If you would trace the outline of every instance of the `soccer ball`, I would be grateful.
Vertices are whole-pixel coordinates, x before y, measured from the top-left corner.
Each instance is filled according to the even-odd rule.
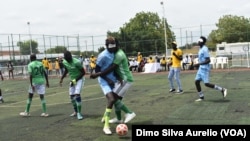
[[[116,132],[119,136],[123,136],[127,134],[128,132],[128,128],[126,124],[118,124],[116,127]]]

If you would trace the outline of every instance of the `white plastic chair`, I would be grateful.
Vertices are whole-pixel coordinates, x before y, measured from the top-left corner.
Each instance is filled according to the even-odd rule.
[[[212,69],[215,69],[216,65],[216,58],[214,57],[210,57],[210,64],[212,67]]]
[[[195,58],[194,60],[194,64],[195,64],[199,63],[198,58]]]
[[[216,60],[216,68],[219,68],[219,65],[223,70],[225,65],[226,66],[228,67],[228,57],[217,57]]]
[[[221,57],[216,57],[216,69],[221,68],[223,68],[223,66],[222,63],[223,65],[222,61],[223,63],[223,58]]]

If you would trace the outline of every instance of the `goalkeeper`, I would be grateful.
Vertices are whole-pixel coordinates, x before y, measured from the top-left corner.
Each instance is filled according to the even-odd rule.
[[[74,112],[69,116],[78,116],[76,117],[80,120],[84,119],[81,113],[81,109],[82,105],[81,100],[81,91],[83,87],[85,81],[84,74],[85,76],[85,71],[81,63],[78,59],[74,58],[72,58],[71,52],[67,51],[64,54],[64,58],[63,63],[65,70],[60,80],[60,86],[62,86],[62,83],[65,76],[69,73],[70,80],[69,93],[70,97],[74,110]]]

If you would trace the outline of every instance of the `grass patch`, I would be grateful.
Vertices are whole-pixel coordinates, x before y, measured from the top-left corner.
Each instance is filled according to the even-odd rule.
[[[207,88],[202,83],[202,88],[205,95],[205,101],[198,103],[193,101],[198,97],[194,83],[195,71],[187,71],[181,72],[181,81],[184,89],[184,93],[180,95],[172,94],[168,92],[169,88],[169,84],[167,78],[167,72],[163,72],[152,74],[134,74],[135,82],[123,100],[125,104],[137,114],[136,118],[126,125],[131,129],[132,124],[147,124],[152,125],[156,124],[171,125],[191,124],[189,125],[206,124],[216,125],[235,124],[237,125],[250,123],[250,107],[249,83],[250,77],[248,71],[233,70],[221,71],[212,70],[210,81],[221,86],[228,88],[228,96],[224,99],[219,91]],[[74,117],[68,116],[72,113],[73,109],[69,99],[68,90],[68,81],[66,77],[62,87],[59,86],[59,78],[50,78],[50,88],[46,88],[47,92],[45,97],[47,102],[47,108],[50,116],[46,118],[40,117],[41,111],[41,104],[37,93],[34,97],[31,107],[31,117],[24,118],[19,116],[20,112],[24,111],[26,104],[28,83],[28,79],[12,80],[5,80],[1,83],[1,87],[5,102],[0,105],[0,134],[1,132],[0,140],[19,141],[34,141],[51,140],[55,141],[68,140],[76,141],[80,140],[89,141],[114,141],[121,140],[128,141],[132,139],[130,131],[125,137],[120,137],[114,133],[110,136],[104,135],[102,131],[103,125],[100,121],[104,111],[106,103],[106,99],[101,90],[96,79],[90,79],[87,74],[85,84],[82,93],[82,112],[85,118],[79,121]],[[116,124],[111,124],[111,130],[115,133]],[[111,117],[115,117],[113,109]]]

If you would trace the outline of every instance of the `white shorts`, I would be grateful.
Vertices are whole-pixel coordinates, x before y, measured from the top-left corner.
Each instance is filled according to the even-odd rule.
[[[46,90],[45,84],[35,84],[33,86],[35,87],[35,91],[38,93],[36,94],[43,95],[45,94],[45,88]],[[35,94],[34,93],[34,92],[31,86],[29,86],[28,94],[29,93]]]
[[[128,90],[132,85],[134,83],[131,82],[123,81],[122,85],[121,83],[117,83],[117,84],[113,90],[113,92],[120,96],[120,97],[124,97]]]
[[[70,85],[69,90],[69,95],[81,94],[82,89],[84,85],[85,79],[86,78],[81,78],[83,79],[79,79],[76,83],[77,84],[71,87]]]

